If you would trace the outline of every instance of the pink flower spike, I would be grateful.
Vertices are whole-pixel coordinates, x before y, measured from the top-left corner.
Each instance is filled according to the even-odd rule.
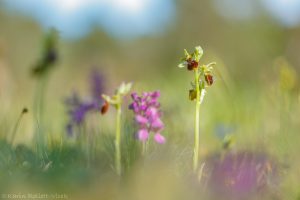
[[[147,124],[148,123],[148,119],[140,115],[137,115],[135,118],[136,122],[138,122],[140,124]]]
[[[155,141],[160,144],[164,144],[166,141],[165,137],[160,134],[161,133],[156,133],[154,137]]]
[[[138,138],[139,140],[144,142],[145,141],[148,139],[149,135],[148,131],[146,129],[142,129],[138,131]]]

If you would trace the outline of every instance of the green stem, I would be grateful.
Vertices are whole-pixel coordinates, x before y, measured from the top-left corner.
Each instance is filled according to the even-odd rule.
[[[36,135],[37,139],[37,151],[38,153],[41,157],[43,162],[44,162],[44,158],[48,156],[45,153],[46,144],[45,137],[45,132],[44,115],[44,111],[46,88],[48,80],[48,76],[46,75],[45,74],[42,78],[41,76],[37,84],[37,88],[36,90],[34,106],[35,106],[34,113],[35,111],[35,117],[37,121]]]
[[[200,92],[199,78],[198,69],[196,69],[194,70],[195,74],[195,79],[196,95],[196,99],[195,116],[195,124],[194,141],[194,146],[193,163],[193,170],[196,171],[198,167],[199,153],[199,132],[200,126],[199,122],[200,116]]]
[[[42,76],[44,77],[40,77],[40,79],[38,83],[36,92],[35,101],[35,114],[38,121],[41,125],[42,126],[44,122],[44,111],[45,99],[46,89],[48,81],[48,76],[46,75]]]
[[[121,151],[120,147],[121,143],[121,104],[119,105],[117,105],[117,113],[116,126],[116,130],[115,147],[115,164],[116,170],[118,175],[121,175]]]
[[[85,130],[86,134],[86,146],[87,162],[87,168],[90,168],[91,158],[91,151],[90,153],[91,149],[91,145],[92,147],[91,142],[91,137],[90,132],[86,131]]]
[[[17,121],[14,127],[11,138],[10,143],[12,145],[14,141],[15,137],[17,133],[18,128],[20,124],[22,118],[24,114],[23,112],[22,112]]]

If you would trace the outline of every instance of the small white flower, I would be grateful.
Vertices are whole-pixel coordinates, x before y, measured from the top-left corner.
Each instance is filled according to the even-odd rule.
[[[203,54],[203,48],[202,50],[201,46],[197,46],[197,48],[196,46],[193,54],[193,59],[197,61],[198,63],[201,58]]]
[[[121,104],[122,98],[127,95],[130,91],[132,87],[132,83],[125,83],[123,82],[116,91],[114,95],[110,96],[103,94],[102,93],[102,98],[107,102],[112,105],[117,106],[120,104]]]
[[[124,96],[130,92],[132,85],[132,83],[127,83],[127,84],[123,82],[118,89],[117,94],[119,94],[123,96]]]

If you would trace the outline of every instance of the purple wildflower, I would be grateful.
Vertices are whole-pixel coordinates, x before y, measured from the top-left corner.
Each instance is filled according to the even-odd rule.
[[[274,161],[265,154],[261,153],[247,152],[238,152],[235,154],[230,153],[221,158],[220,156],[214,156],[206,161],[207,169],[212,170],[209,172],[210,176],[208,182],[213,194],[215,195],[217,199],[229,199],[233,200],[238,199],[246,199],[246,197],[252,199],[256,195],[268,192],[268,189],[271,189],[272,185],[277,185],[277,168]]]
[[[94,100],[98,101],[103,98],[100,96],[103,94],[104,90],[104,76],[97,71],[98,70],[93,70],[90,76],[91,92],[92,96]]]
[[[73,96],[69,98],[66,99],[65,103],[67,106],[68,107],[69,121],[66,128],[68,135],[73,135],[74,126],[79,126],[83,124],[87,114],[90,112],[99,110],[100,107],[98,103],[94,102],[85,102],[80,99],[79,98],[76,94],[73,94]]]
[[[70,111],[70,115],[72,116],[72,121],[76,123],[75,124],[79,125],[79,124],[83,123],[84,120],[86,115],[89,111],[96,110],[98,110],[99,106],[97,104],[93,103],[80,103],[79,105],[74,108],[74,109]]]
[[[145,142],[144,141],[148,140],[149,136],[149,135],[152,131],[155,135],[154,136],[154,140],[158,143],[162,144],[165,143],[165,137],[160,134],[164,127],[164,125],[161,119],[160,103],[158,101],[159,96],[160,98],[160,93],[159,91],[155,91],[153,92],[145,92],[140,96],[137,95],[137,93],[132,93],[131,95],[133,102],[129,105],[129,109],[130,109],[134,112],[135,116],[135,120],[139,127],[139,131],[137,133],[137,138],[141,141]]]
[[[68,134],[72,136],[73,132],[74,126],[79,126],[83,124],[87,114],[92,112],[96,112],[100,111],[101,107],[101,105],[103,102],[101,96],[104,91],[103,80],[102,76],[99,72],[94,70],[91,75],[91,97],[90,99],[85,101],[83,100],[75,93],[70,97],[66,99],[65,103],[68,108],[69,120],[69,121],[66,128]]]

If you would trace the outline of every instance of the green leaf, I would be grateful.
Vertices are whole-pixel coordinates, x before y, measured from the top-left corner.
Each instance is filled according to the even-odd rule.
[[[189,59],[191,56],[185,48],[184,50],[185,60]]]

